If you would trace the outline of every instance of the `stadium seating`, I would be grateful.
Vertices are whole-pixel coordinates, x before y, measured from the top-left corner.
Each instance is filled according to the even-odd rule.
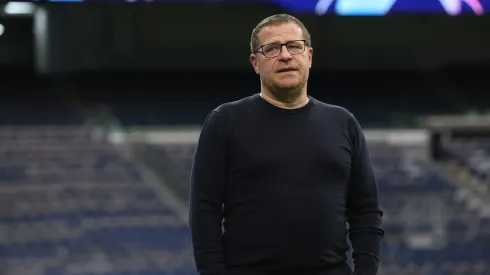
[[[444,145],[442,149],[446,158],[464,166],[477,176],[486,182],[490,182],[490,139],[478,139],[476,140],[456,140]]]
[[[104,134],[87,128],[13,127],[0,128],[0,227],[0,275],[120,275],[124,274],[147,275],[187,275],[196,274],[192,261],[188,228],[175,207],[162,200],[156,187],[147,184],[138,166],[124,158],[113,145],[105,141]]]
[[[385,214],[384,221],[386,235],[384,240],[382,264],[380,270],[379,275],[479,275],[488,274],[490,253],[490,219],[485,217],[479,212],[468,207],[471,202],[461,200],[459,185],[452,182],[445,178],[435,169],[431,168],[431,164],[420,157],[411,149],[380,144],[370,144],[370,149],[376,176],[380,186],[380,197]],[[195,148],[194,144],[174,145],[163,146],[166,155],[173,159],[175,164],[180,163],[181,169],[175,173],[189,172],[192,159],[192,154]]]
[[[460,186],[443,177],[437,170],[432,168],[430,163],[414,156],[401,147],[395,147],[382,145],[371,147],[375,172],[380,184],[380,195],[385,214],[384,220],[386,233],[383,262],[381,274],[481,274],[487,274],[489,266],[486,260],[490,257],[490,249],[488,245],[490,241],[490,219],[486,218],[481,213],[466,206],[472,202],[461,201],[459,197],[461,191]]]

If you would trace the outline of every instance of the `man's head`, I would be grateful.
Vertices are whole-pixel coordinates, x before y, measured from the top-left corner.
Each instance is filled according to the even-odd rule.
[[[250,47],[251,51],[250,60],[256,73],[259,74],[263,87],[267,89],[275,98],[284,98],[301,93],[306,86],[312,61],[313,50],[311,47],[311,38],[308,31],[301,21],[291,15],[283,14],[277,14],[269,17],[260,22],[252,32]]]

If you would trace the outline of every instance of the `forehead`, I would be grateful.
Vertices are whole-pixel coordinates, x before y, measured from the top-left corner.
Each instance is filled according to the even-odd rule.
[[[261,43],[264,44],[279,42],[283,43],[289,41],[294,40],[298,40],[303,39],[303,33],[300,27],[294,23],[283,23],[285,24],[267,26],[261,30],[258,36]]]

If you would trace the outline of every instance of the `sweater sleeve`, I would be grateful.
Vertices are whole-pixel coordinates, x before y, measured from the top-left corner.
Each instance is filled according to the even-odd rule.
[[[354,263],[356,275],[376,275],[380,258],[382,239],[384,232],[382,225],[382,212],[380,208],[378,194],[378,188],[369,157],[365,138],[362,130],[358,122],[352,114],[349,123],[349,134],[352,146],[352,150],[351,171],[347,201],[347,218],[349,225],[349,236],[352,244],[353,252],[352,256]]]
[[[225,275],[226,271],[225,266],[222,243],[222,218],[223,220],[222,208],[226,178],[226,149],[227,145],[226,130],[226,124],[221,113],[217,110],[213,110],[207,117],[202,128],[194,156],[191,174],[189,223],[190,225],[196,266],[198,271],[202,275]]]

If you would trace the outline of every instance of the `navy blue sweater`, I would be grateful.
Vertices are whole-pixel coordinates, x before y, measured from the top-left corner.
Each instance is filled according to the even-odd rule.
[[[351,275],[350,267],[346,264],[347,230],[353,247],[354,270],[357,275],[373,275],[377,273],[383,232],[382,225],[382,213],[379,206],[377,185],[368,156],[365,139],[359,124],[351,113],[342,108],[321,102],[311,97],[308,104],[298,109],[281,109],[269,103],[257,94],[240,100],[224,104],[213,110],[206,119],[202,128],[193,162],[190,195],[190,223],[197,269],[201,275],[321,274],[336,275]]]

